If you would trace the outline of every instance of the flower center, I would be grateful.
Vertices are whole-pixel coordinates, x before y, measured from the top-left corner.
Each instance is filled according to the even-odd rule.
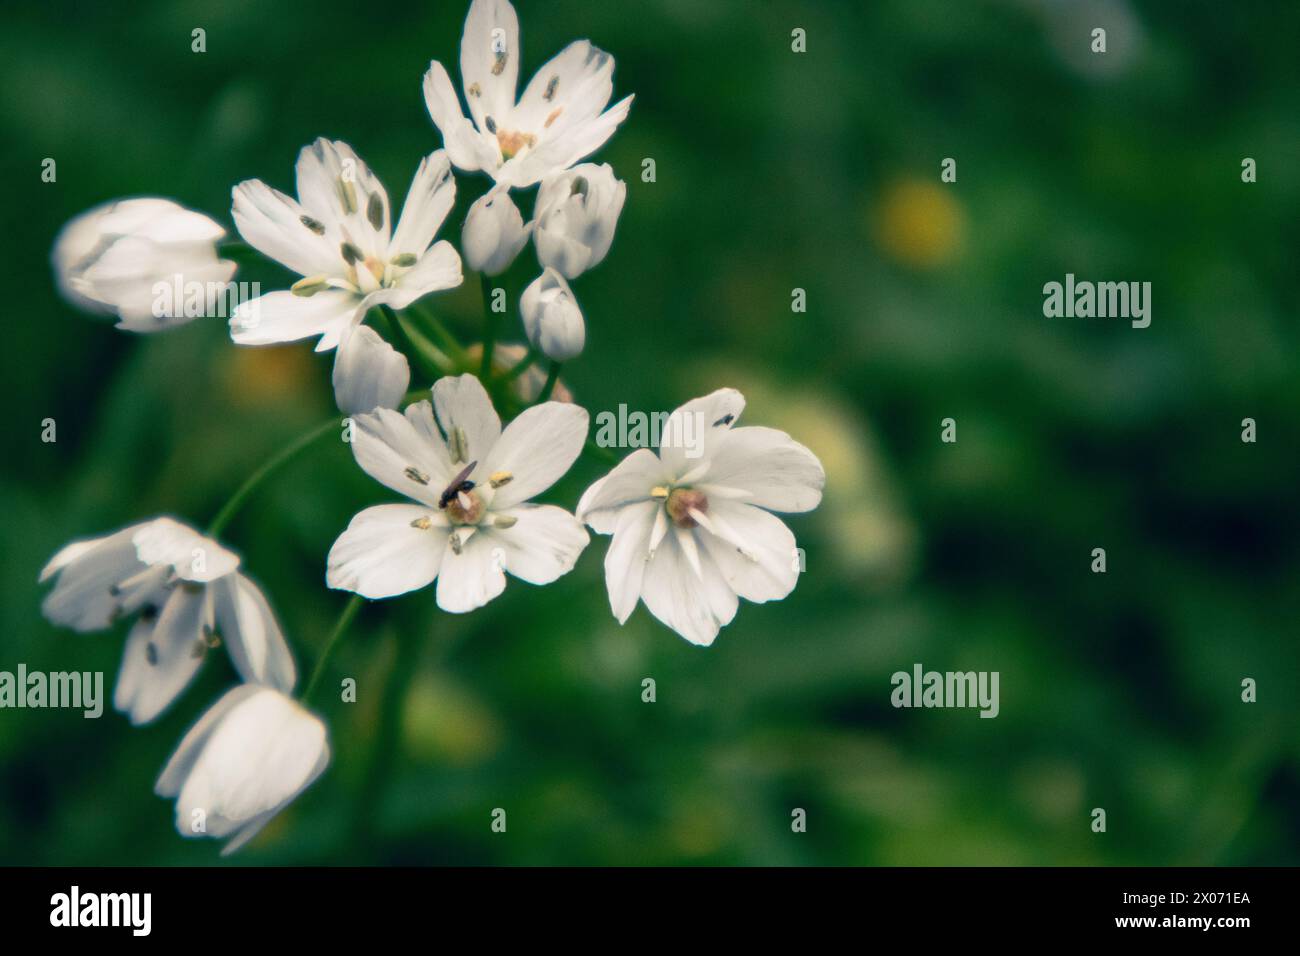
[[[477,524],[484,514],[485,505],[481,496],[474,490],[461,490],[449,499],[445,509],[447,516],[452,523],[464,525]]]
[[[508,160],[525,149],[533,146],[537,140],[534,134],[517,131],[498,130],[496,134],[501,151],[504,160]]]
[[[683,528],[691,528],[697,525],[695,518],[689,513],[693,510],[700,513],[708,513],[708,500],[705,494],[698,490],[687,488],[676,488],[669,493],[665,506],[670,517],[677,526]]]

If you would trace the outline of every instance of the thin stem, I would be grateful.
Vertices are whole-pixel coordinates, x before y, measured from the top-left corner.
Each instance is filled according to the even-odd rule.
[[[407,325],[407,319],[387,306],[380,306],[378,310],[393,331],[406,354],[416,362],[424,374],[435,380],[449,371],[444,362],[441,354],[436,352],[430,344],[416,339],[414,331]]]
[[[536,405],[549,400],[557,382],[562,364],[561,362],[552,360],[549,367],[547,377],[544,385],[536,401]]]
[[[491,375],[493,354],[497,332],[498,316],[491,308],[492,288],[491,281],[485,273],[481,275],[481,285],[485,324],[480,371],[479,377],[483,382],[487,382]]]
[[[417,669],[421,644],[414,632],[404,628],[398,632],[396,651],[383,693],[380,710],[363,773],[361,787],[357,795],[351,829],[353,847],[361,848],[371,846],[377,807],[381,803],[394,765],[395,755],[399,748],[403,707]]]
[[[536,360],[538,356],[534,350],[529,349],[525,356],[505,373],[499,380],[502,385],[508,384],[513,381],[525,372]]]
[[[221,533],[252,494],[270,475],[292,460],[317,440],[340,427],[340,418],[330,418],[303,435],[274,455],[249,476],[220,509],[207,528],[206,535],[215,538]]]
[[[584,443],[583,452],[600,461],[607,463],[615,463],[618,459],[616,454],[609,449],[596,444],[593,440],[589,439]]]
[[[439,348],[448,355],[458,367],[463,368],[468,366],[468,357],[464,348],[456,338],[430,310],[413,304],[408,310],[419,318],[429,330]]]
[[[302,701],[309,702],[323,676],[329,661],[345,633],[364,602],[364,598],[359,594],[353,594],[344,608],[318,659],[301,696]]]

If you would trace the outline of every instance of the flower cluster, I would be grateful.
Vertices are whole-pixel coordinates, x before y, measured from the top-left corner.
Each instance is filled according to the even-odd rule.
[[[230,318],[230,337],[239,345],[262,346],[308,339],[334,355],[333,386],[357,466],[405,500],[362,509],[341,532],[324,560],[327,586],[354,594],[335,634],[341,634],[361,600],[390,598],[433,585],[439,609],[467,613],[501,595],[509,575],[533,585],[551,584],[573,569],[593,532],[612,537],[603,563],[611,610],[622,624],[642,602],[653,616],[693,644],[710,645],[744,599],[758,603],[785,598],[796,585],[800,565],[793,535],[776,513],[809,511],[820,502],[825,475],[816,456],[780,430],[738,425],[745,399],[731,388],[688,402],[669,416],[657,451],[638,449],[587,489],[574,512],[534,501],[566,474],[588,444],[589,415],[558,381],[560,365],[581,354],[587,323],[569,284],[608,255],[628,190],[608,164],[584,163],[628,117],[631,95],[612,106],[614,59],[585,40],[573,42],[543,66],[518,95],[519,24],[509,0],[472,0],[459,50],[464,110],[445,67],[433,61],[424,79],[425,102],[444,145],[421,159],[397,216],[384,185],[347,143],[321,138],[301,150],[296,165],[296,198],[254,179],[233,187],[232,219],[242,243],[300,276],[288,287],[240,303]],[[266,596],[241,570],[240,557],[215,539],[245,495],[238,492],[205,533],[165,516],[62,548],[40,575],[53,583],[42,608],[51,622],[80,631],[105,630],[121,619],[132,620],[113,702],[135,724],[150,723],[178,699],[212,649],[224,643],[241,682],[213,704],[186,735],[157,781],[156,793],[175,800],[178,832],[228,839],[227,852],[243,844],[322,773],[331,757],[326,724],[297,695],[294,659]],[[121,328],[147,333],[177,326],[188,317],[154,307],[156,283],[172,279],[229,282],[236,264],[221,257],[224,227],[165,199],[131,199],[102,206],[70,222],[56,242],[53,259],[61,289],[78,305],[119,315]],[[529,346],[496,349],[489,314],[480,355],[473,357],[422,303],[428,296],[461,285],[466,268],[492,278],[509,269],[531,239],[541,273],[519,295],[518,312]],[[456,171],[486,173],[493,182],[468,209],[458,250],[440,233],[456,201]],[[526,222],[512,194],[534,186],[531,220]],[[328,648],[307,686],[309,694],[328,659]],[[414,373],[432,387],[409,391]]]

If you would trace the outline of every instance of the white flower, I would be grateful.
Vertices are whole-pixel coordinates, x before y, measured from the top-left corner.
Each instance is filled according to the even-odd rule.
[[[761,427],[732,427],[745,406],[742,394],[727,388],[681,406],[666,421],[658,455],[648,449],[637,450],[585,492],[576,513],[596,532],[613,536],[605,561],[606,580],[612,611],[621,624],[627,620],[640,597],[654,616],[692,643],[708,646],[736,613],[739,597],[759,603],[783,598],[792,591],[799,575],[795,539],[783,522],[769,512],[806,512],[819,504],[826,475],[817,457],[782,431]]]
[[[60,289],[71,302],[86,309],[119,315],[118,328],[139,332],[150,332],[175,327],[197,317],[184,311],[185,299],[170,294],[178,283],[183,289],[195,283],[203,284],[205,304],[210,295],[218,295],[236,271],[236,262],[219,259],[215,245],[226,233],[213,219],[162,198],[135,198],[106,203],[84,213],[67,223],[56,238],[51,257]]]
[[[213,642],[213,629],[219,632],[243,681],[291,690],[296,678],[294,663],[276,619],[259,587],[238,571],[239,558],[217,542],[172,519],[164,517],[126,528],[108,536],[75,542],[58,551],[39,575],[42,583],[57,575],[57,582],[42,604],[43,614],[54,623],[84,632],[106,629],[123,616],[138,615],[128,635],[114,696],[114,706],[138,725],[154,720],[179,696],[195,676]]]
[[[407,360],[380,339],[352,336],[370,308],[385,304],[399,311],[429,293],[454,287],[462,283],[461,259],[449,242],[433,240],[454,202],[455,186],[445,152],[438,150],[421,161],[396,227],[392,230],[388,195],[382,185],[348,144],[320,139],[301,151],[296,168],[298,201],[256,180],[244,181],[233,190],[233,217],[240,234],[250,245],[304,277],[287,290],[275,291],[241,304],[231,320],[232,339],[241,345],[265,345],[319,336],[316,351],[358,349],[361,356],[336,356],[345,369],[335,374],[336,395],[341,399],[353,394],[347,379],[363,372],[384,382],[390,392],[403,374],[409,380]]]
[[[469,268],[495,277],[507,270],[527,241],[531,226],[525,226],[521,213],[505,190],[494,188],[470,206],[462,236],[462,245]]]
[[[524,187],[538,182],[551,173],[568,168],[602,146],[628,114],[633,97],[627,97],[606,111],[613,92],[614,58],[583,40],[573,42],[536,72],[516,104],[520,46],[518,18],[509,0],[473,0],[465,24],[460,53],[463,88],[472,121],[465,117],[445,67],[434,60],[424,79],[425,100],[432,119],[442,134],[447,151],[456,166],[467,171],[484,170],[506,187]]]
[[[559,363],[580,355],[585,343],[585,325],[581,311],[568,284],[560,273],[549,267],[525,289],[521,297],[520,309],[525,331],[530,343],[549,358]]]
[[[604,259],[612,243],[618,219],[626,198],[626,183],[617,179],[609,165],[582,164],[569,170],[549,176],[542,182],[537,199],[536,223],[534,237],[539,261],[572,280]]]
[[[266,686],[240,685],[226,692],[185,735],[155,784],[156,795],[176,799],[176,828],[182,836],[207,836],[219,839],[231,838],[221,853],[227,855],[246,843],[320,775],[331,759],[326,727],[319,718],[281,691]]]
[[[481,383],[472,374],[439,379],[432,388],[432,399],[409,406],[403,414],[386,408],[356,417],[352,448],[358,464],[374,478],[415,503],[377,505],[359,512],[334,544],[328,556],[327,584],[372,598],[392,597],[437,582],[437,604],[444,610],[460,614],[481,606],[504,591],[504,571],[533,584],[548,584],[570,570],[589,538],[579,521],[559,507],[527,503],[563,476],[581,451],[587,432],[588,412],[571,404],[548,402],[526,409],[504,429]]]

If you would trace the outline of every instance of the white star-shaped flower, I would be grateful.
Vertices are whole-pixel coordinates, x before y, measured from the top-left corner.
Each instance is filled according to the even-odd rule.
[[[374,393],[401,396],[410,380],[407,360],[376,335],[353,335],[371,308],[384,304],[400,311],[429,293],[456,287],[462,282],[461,258],[448,241],[433,241],[455,200],[455,184],[445,152],[439,149],[420,162],[395,229],[391,223],[388,195],[380,182],[348,144],[320,139],[302,150],[296,166],[298,201],[256,179],[240,183],[233,191],[233,218],[242,238],[250,245],[303,277],[288,290],[275,291],[240,304],[230,322],[233,341],[243,345],[266,345],[319,336],[316,351],[338,348],[334,380],[339,403],[345,412],[363,411],[358,396]]]
[[[692,643],[709,646],[738,610],[738,597],[758,603],[784,598],[794,589],[799,573],[795,537],[774,512],[804,512],[818,506],[826,476],[817,456],[783,432],[765,427],[733,427],[744,407],[744,396],[732,389],[723,389],[679,407],[665,422],[658,454],[646,448],[634,452],[584,493],[576,515],[598,533],[613,535],[604,565],[612,613],[623,624],[641,599],[656,618]]]
[[[439,379],[432,388],[432,400],[414,404],[401,413],[387,408],[356,416],[352,447],[358,465],[379,482],[411,499],[413,503],[377,505],[359,512],[334,544],[328,557],[327,584],[372,598],[390,597],[437,583],[437,604],[444,610],[461,614],[483,605],[503,592],[506,572],[534,584],[548,584],[569,571],[589,539],[576,517],[556,506],[532,504],[529,500],[547,489],[567,471],[581,451],[587,434],[588,412],[572,404],[550,401],[526,409],[504,429],[480,380],[469,374]]]
[[[254,583],[237,570],[240,558],[217,542],[172,519],[162,517],[98,538],[73,542],[57,552],[40,574],[41,583],[58,576],[41,609],[51,622],[83,632],[104,630],[123,616],[137,615],[128,637],[114,695],[114,706],[138,725],[152,721],[166,709],[192,681],[219,632],[242,679],[291,691],[296,678],[294,661],[266,598]]]
[[[508,0],[473,0],[465,24],[459,56],[463,88],[471,119],[465,117],[446,69],[434,60],[424,79],[425,100],[432,119],[442,134],[446,150],[457,167],[468,171],[485,170],[499,183],[512,187],[524,187],[538,182],[551,173],[567,169],[602,146],[628,114],[633,97],[627,97],[606,110],[613,93],[614,59],[585,40],[573,41],[536,73],[516,103],[520,53],[518,16]]]

